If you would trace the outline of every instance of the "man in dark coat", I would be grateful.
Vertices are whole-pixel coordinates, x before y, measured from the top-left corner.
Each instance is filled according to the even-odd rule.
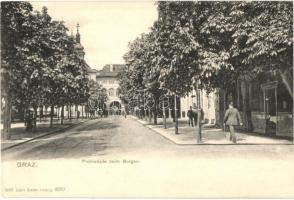
[[[234,130],[236,125],[240,125],[242,126],[241,118],[238,110],[233,106],[233,102],[230,102],[229,107],[230,108],[226,110],[224,120],[224,124],[229,126],[230,134],[230,140],[234,143],[236,143],[237,138],[236,140],[235,130]]]
[[[195,126],[193,124],[193,115],[194,113],[192,109],[192,106],[190,106],[190,110],[188,110],[187,115],[189,119],[189,126],[193,126],[191,127]]]

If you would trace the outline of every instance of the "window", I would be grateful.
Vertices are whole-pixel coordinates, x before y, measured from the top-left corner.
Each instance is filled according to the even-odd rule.
[[[109,90],[109,96],[114,96],[114,90],[115,89],[111,88]]]

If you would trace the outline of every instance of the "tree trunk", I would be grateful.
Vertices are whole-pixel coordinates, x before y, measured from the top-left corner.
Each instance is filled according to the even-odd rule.
[[[152,119],[151,110],[149,107],[148,111],[149,123],[151,123]]]
[[[61,112],[61,125],[63,125],[64,119],[64,105],[62,105]]]
[[[33,121],[33,132],[36,132],[37,130],[37,106],[34,106],[33,108],[34,112]]]
[[[54,110],[54,105],[51,105],[50,116],[50,128],[54,127],[53,126],[53,122]]]
[[[242,97],[243,109],[243,122],[245,127],[248,132],[252,131],[252,127],[251,110],[251,102],[250,104],[251,98],[251,86],[250,82],[244,81],[242,81],[241,84],[241,92],[243,99]]]
[[[224,105],[223,103],[223,110],[222,121],[222,125],[225,131],[225,126],[223,126],[224,124],[224,116],[226,111],[226,107],[227,101],[226,103],[227,97],[227,91],[225,90],[223,90],[224,103],[223,101]]]
[[[4,97],[5,104],[4,107],[4,116],[3,133],[3,139],[10,139],[11,120],[11,108],[12,110],[11,97],[8,95]]]
[[[47,121],[47,114],[48,112],[47,111],[48,107],[46,105],[45,107],[45,121]]]
[[[70,118],[69,111],[69,106],[67,104],[67,118],[69,119]]]
[[[175,134],[178,134],[178,124],[177,109],[177,95],[174,95],[174,105],[175,103],[174,108],[174,112],[175,126]]]
[[[291,76],[289,71],[285,70],[283,71],[279,69],[278,71],[282,79],[283,83],[285,86],[288,92],[292,98],[293,100],[293,76]]]
[[[247,112],[247,97],[248,99],[247,92],[247,85],[245,81],[242,81],[241,84],[241,92],[242,96],[243,112],[243,119],[245,128],[248,129],[248,125]]]
[[[76,115],[76,119],[80,118],[79,117],[79,114],[78,105],[75,105]]]
[[[237,89],[237,104],[236,106],[239,110],[240,108],[240,90],[238,89],[240,89],[239,85],[240,87],[240,82],[237,78],[236,89],[237,87],[236,91]]]
[[[42,120],[43,110],[43,106],[40,106],[39,109],[40,109],[39,116],[39,121],[41,124]]]
[[[158,97],[155,97],[154,102],[154,115],[153,116],[154,120],[154,124],[157,125],[157,121],[158,111]]]
[[[248,84],[248,104],[247,109],[248,107],[247,113],[246,111],[248,122],[248,127],[247,131],[251,132],[253,131],[252,116],[251,104],[252,96],[252,85],[250,81]]]
[[[26,120],[27,112],[27,105],[25,105],[23,117],[24,117],[24,125],[26,128],[27,124]]]
[[[163,118],[164,128],[166,129],[167,128],[166,123],[166,110],[164,104],[162,110],[163,108]]]
[[[198,115],[197,120],[197,143],[201,143],[202,141],[202,132],[201,121],[203,117],[202,115],[201,108],[198,108],[197,113],[197,117]]]
[[[71,105],[70,103],[69,110],[69,119],[71,122],[72,116],[72,112]]]
[[[57,107],[57,118],[59,122],[60,116],[60,107]]]
[[[83,121],[84,118],[84,106],[82,104],[81,107],[82,112],[81,115]]]

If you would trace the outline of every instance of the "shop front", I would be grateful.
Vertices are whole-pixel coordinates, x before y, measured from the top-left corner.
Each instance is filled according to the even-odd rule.
[[[283,84],[277,81],[272,81],[264,83],[252,85],[252,97],[251,101],[252,105],[252,110],[251,115],[252,119],[253,131],[259,133],[270,135],[280,136],[293,137],[293,101],[291,97],[288,93]]]

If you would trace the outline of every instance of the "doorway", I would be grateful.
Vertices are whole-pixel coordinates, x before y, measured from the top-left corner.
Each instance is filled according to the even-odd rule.
[[[264,106],[266,126],[266,131],[265,129],[266,134],[272,135],[276,135],[277,129],[277,124],[278,120],[277,119],[277,84],[274,82],[272,82],[267,84],[263,86],[264,100]]]

